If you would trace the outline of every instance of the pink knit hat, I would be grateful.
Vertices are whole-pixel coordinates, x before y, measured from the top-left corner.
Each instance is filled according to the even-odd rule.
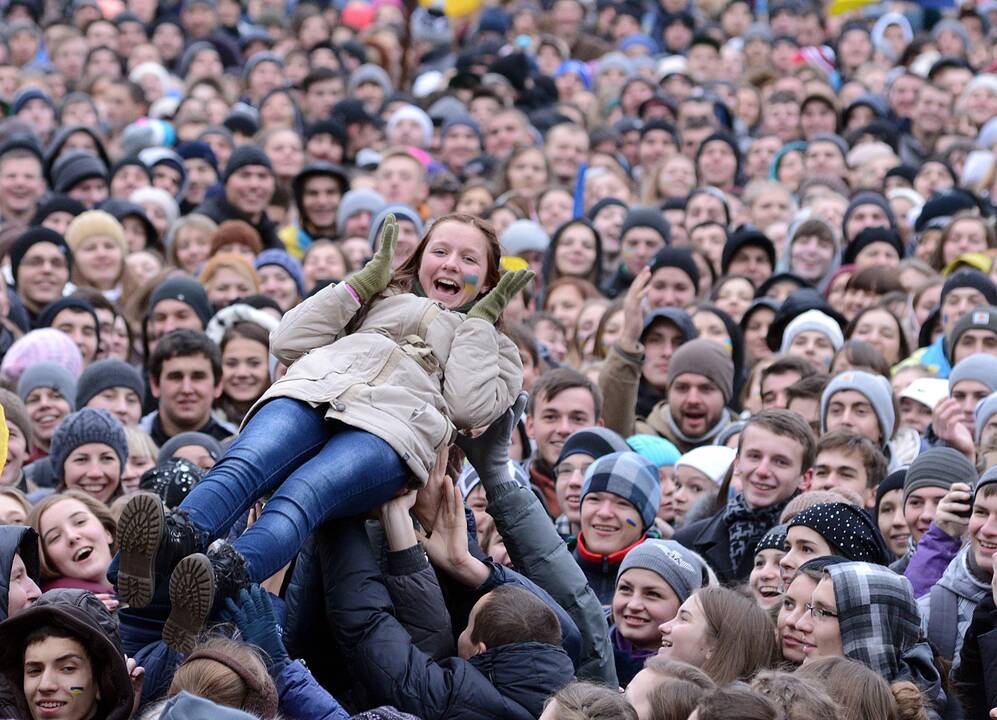
[[[38,363],[48,361],[58,363],[67,369],[74,378],[78,378],[83,368],[83,360],[79,350],[71,338],[61,331],[51,328],[44,328],[32,331],[15,341],[6,353],[0,366],[0,376],[15,383],[27,368]]]

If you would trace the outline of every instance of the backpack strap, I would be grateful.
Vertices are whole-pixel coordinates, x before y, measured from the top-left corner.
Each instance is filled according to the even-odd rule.
[[[941,656],[948,660],[953,660],[958,632],[958,596],[947,588],[936,584],[931,588],[929,596],[929,619],[927,633],[930,642]]]

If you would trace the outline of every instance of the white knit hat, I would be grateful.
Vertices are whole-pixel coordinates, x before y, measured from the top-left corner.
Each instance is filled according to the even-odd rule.
[[[718,486],[722,483],[736,455],[736,451],[732,448],[711,445],[695,448],[684,454],[675,465],[676,469],[683,466],[691,467],[703,474]]]
[[[821,311],[814,309],[803,313],[790,322],[784,333],[781,352],[787,352],[791,346],[795,336],[803,332],[810,331],[820,332],[828,337],[835,351],[839,350],[844,343],[842,331],[836,321]]]

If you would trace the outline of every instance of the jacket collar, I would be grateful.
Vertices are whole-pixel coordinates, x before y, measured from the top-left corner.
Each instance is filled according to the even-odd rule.
[[[583,534],[580,532],[577,538],[577,547],[579,555],[585,560],[592,563],[601,563],[605,562],[611,565],[617,565],[621,563],[628,552],[632,549],[646,540],[646,534],[641,536],[639,539],[629,546],[608,555],[597,554],[587,549],[585,545]]]

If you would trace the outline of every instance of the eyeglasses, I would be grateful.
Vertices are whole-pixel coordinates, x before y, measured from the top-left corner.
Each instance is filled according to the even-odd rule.
[[[820,620],[827,618],[838,618],[838,613],[820,608],[815,608],[815,606],[811,604],[806,604],[805,609],[810,613],[813,618]]]

